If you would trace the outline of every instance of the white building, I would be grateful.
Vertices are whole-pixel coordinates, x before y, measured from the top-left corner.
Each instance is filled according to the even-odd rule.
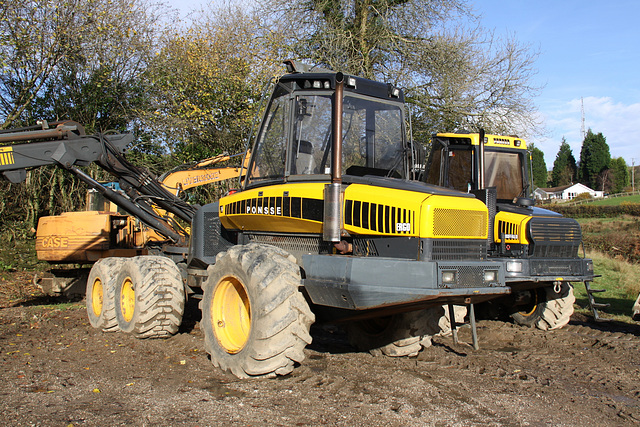
[[[563,200],[570,200],[581,194],[586,193],[590,194],[594,198],[599,198],[603,197],[603,191],[596,191],[582,184],[578,183],[569,185],[551,188],[538,188],[534,191],[536,199],[545,200],[550,200],[554,199]]]

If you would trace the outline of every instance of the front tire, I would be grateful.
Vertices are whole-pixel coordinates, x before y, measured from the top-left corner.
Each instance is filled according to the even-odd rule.
[[[181,274],[176,264],[171,260],[162,256],[138,256],[127,260],[122,266],[116,282],[115,293],[116,298],[115,311],[118,325],[123,332],[131,334],[138,338],[166,338],[176,333],[181,323],[185,304],[185,292]]]
[[[569,283],[563,281],[559,293],[556,293],[553,287],[549,287],[545,288],[546,296],[546,301],[544,304],[544,310],[540,319],[536,324],[536,327],[542,330],[553,330],[561,328],[569,323],[571,315],[574,313],[574,308],[575,298],[573,290],[573,286]]]
[[[300,270],[293,256],[282,250],[270,245],[252,244],[235,246],[217,256],[216,263],[208,268],[208,277],[203,286],[204,292],[201,304],[202,316],[202,327],[205,338],[205,346],[213,365],[234,374],[237,378],[268,377],[290,374],[296,363],[300,363],[305,357],[303,350],[312,341],[309,330],[315,318],[299,288],[301,284]]]

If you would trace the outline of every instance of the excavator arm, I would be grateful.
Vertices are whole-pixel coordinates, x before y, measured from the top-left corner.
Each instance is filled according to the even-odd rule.
[[[195,212],[195,207],[175,196],[162,185],[148,170],[136,166],[127,161],[124,155],[126,148],[133,140],[132,134],[108,134],[86,135],[82,126],[74,122],[62,122],[48,123],[43,121],[34,126],[0,132],[0,143],[11,143],[15,145],[0,146],[0,173],[12,183],[20,183],[26,179],[26,170],[49,165],[56,165],[65,169],[102,194],[108,199],[175,243],[184,243],[187,236],[170,216],[162,217],[157,214],[158,208],[171,213],[189,223]],[[122,194],[102,185],[78,168],[95,163],[119,179],[120,185],[126,194]],[[14,144],[23,141],[30,142]]]

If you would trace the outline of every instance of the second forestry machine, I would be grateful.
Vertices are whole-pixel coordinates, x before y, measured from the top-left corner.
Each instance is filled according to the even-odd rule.
[[[494,212],[474,193],[420,182],[415,149],[406,136],[403,92],[395,86],[323,69],[312,69],[288,60],[288,72],[277,80],[252,146],[241,189],[203,207],[187,206],[169,193],[158,194],[154,179],[120,160],[126,141],[123,136],[72,138],[57,141],[1,147],[10,158],[0,168],[14,183],[24,176],[25,168],[55,163],[91,183],[73,163],[95,162],[119,177],[129,195],[118,197],[99,189],[108,198],[168,238],[162,254],[124,258],[104,258],[93,265],[87,285],[87,310],[92,326],[106,330],[120,330],[138,337],[165,337],[178,331],[187,297],[199,298],[206,349],[213,364],[241,378],[289,374],[305,357],[303,350],[311,342],[310,327],[315,321],[345,321],[352,344],[358,348],[388,355],[413,355],[429,344],[431,336],[457,324],[453,308],[448,316],[442,305],[467,306],[509,295],[517,282],[511,282],[510,257],[492,257]],[[189,238],[179,234],[142,204],[162,203],[161,208],[192,224]],[[22,153],[41,144],[52,144],[36,152]],[[548,299],[562,299],[562,295],[549,292]],[[557,288],[551,281],[536,286]]]

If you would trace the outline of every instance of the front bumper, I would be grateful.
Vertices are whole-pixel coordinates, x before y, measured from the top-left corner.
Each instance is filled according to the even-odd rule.
[[[495,259],[494,260],[503,262],[505,266],[505,278],[507,283],[520,282],[548,282],[559,281],[578,282],[591,281],[595,278],[592,259],[582,258],[539,258],[517,259]]]
[[[355,257],[335,255],[312,255],[303,255],[302,260],[305,275],[303,281],[305,289],[314,304],[325,306],[355,310],[361,310],[411,304],[414,305],[453,302],[463,303],[472,298],[476,299],[502,295],[510,293],[510,288],[506,286],[504,263],[497,261],[418,261],[405,259],[378,257]]]

